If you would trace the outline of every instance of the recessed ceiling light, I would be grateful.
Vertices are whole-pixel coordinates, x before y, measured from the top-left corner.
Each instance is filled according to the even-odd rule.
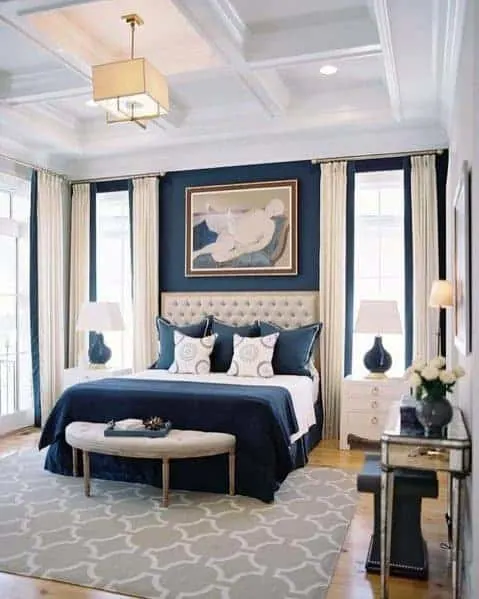
[[[335,66],[331,65],[325,65],[320,68],[320,73],[324,75],[331,75],[335,74],[338,70],[339,69]]]
[[[96,107],[98,106],[94,99],[90,99],[85,102],[86,106],[91,107]]]

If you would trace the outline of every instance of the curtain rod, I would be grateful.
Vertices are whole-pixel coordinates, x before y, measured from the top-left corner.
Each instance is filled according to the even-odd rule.
[[[165,171],[161,171],[159,172],[152,172],[144,173],[133,175],[127,175],[107,177],[101,177],[85,179],[75,180],[70,181],[73,184],[82,184],[89,183],[106,182],[124,180],[133,180],[140,179],[146,177],[164,177],[167,172]]]
[[[28,162],[15,158],[3,153],[0,153],[0,158],[8,161],[20,166],[34,170],[37,170],[46,172],[60,177],[67,180],[69,178],[65,175],[43,167],[41,167],[33,163]]]
[[[419,151],[401,152],[383,154],[379,154],[349,155],[341,156],[330,158],[315,158],[311,160],[311,164],[317,164],[342,160],[363,160],[372,159],[389,158],[413,156],[436,154],[440,155],[445,152],[445,148],[435,148],[437,149],[423,150]]]

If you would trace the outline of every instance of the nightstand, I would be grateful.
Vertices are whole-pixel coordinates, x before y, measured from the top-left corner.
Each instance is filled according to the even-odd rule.
[[[370,379],[348,376],[343,379],[341,397],[340,449],[349,449],[348,435],[353,435],[367,441],[375,441],[379,442],[386,423],[389,410],[394,401],[399,401],[402,395],[409,393],[409,383],[401,378]]]
[[[111,368],[102,368],[100,369],[90,368],[75,367],[64,369],[63,376],[63,390],[75,384],[92,380],[97,380],[105,378],[128,375],[132,374],[132,368],[126,368],[115,369]]]

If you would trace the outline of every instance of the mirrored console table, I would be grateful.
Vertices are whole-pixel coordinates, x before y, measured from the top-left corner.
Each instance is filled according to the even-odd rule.
[[[389,599],[389,579],[393,500],[394,490],[394,468],[405,468],[447,472],[449,476],[448,511],[447,519],[450,524],[450,542],[452,573],[453,599],[460,599],[460,577],[461,567],[460,542],[463,484],[465,478],[470,474],[471,462],[471,443],[461,410],[455,406],[452,420],[446,429],[444,438],[426,438],[424,434],[411,427],[407,428],[401,426],[401,418],[399,401],[391,406],[386,427],[381,436],[381,509],[380,527],[381,533],[381,553],[380,557],[381,575],[381,599]]]

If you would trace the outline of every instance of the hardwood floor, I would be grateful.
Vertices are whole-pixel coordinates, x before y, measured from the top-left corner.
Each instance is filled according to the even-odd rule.
[[[379,576],[365,574],[364,561],[371,533],[372,517],[372,496],[362,494],[345,543],[326,599],[371,599],[379,597]],[[423,506],[423,532],[428,544],[430,565],[430,581],[420,582],[391,577],[390,592],[391,599],[448,599],[451,595],[448,568],[448,552],[440,548],[440,543],[446,539],[446,533],[444,520],[445,500],[444,492],[445,486],[443,479],[441,486],[441,494],[438,500],[425,500]],[[0,573],[0,599],[121,599],[126,596],[49,581]],[[332,466],[356,472],[362,467],[363,453],[359,451],[346,452],[337,450],[337,442],[324,442],[311,453],[310,464],[316,466]],[[27,450],[36,446],[39,435],[37,431],[28,430],[0,438],[0,457]]]

